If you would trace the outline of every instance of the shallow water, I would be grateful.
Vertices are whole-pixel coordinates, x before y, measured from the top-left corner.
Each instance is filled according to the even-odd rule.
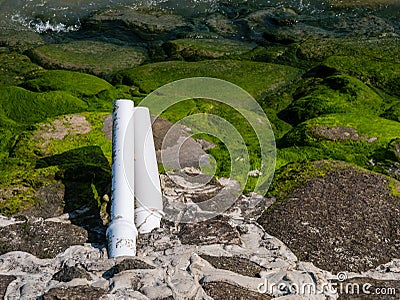
[[[375,13],[388,18],[396,16],[400,10],[400,0],[366,0],[360,1],[354,0],[350,1],[332,0],[302,0],[298,1],[284,0],[249,0],[245,1],[233,0],[106,0],[71,0],[67,1],[61,0],[0,0],[0,17],[2,22],[20,24],[39,32],[52,31],[75,31],[79,30],[82,20],[99,10],[119,5],[141,8],[154,8],[167,10],[187,17],[212,13],[219,11],[224,12],[246,6],[249,12],[272,7],[283,7],[292,9],[296,12],[304,15],[317,16],[330,15],[334,14],[344,16],[374,12]]]

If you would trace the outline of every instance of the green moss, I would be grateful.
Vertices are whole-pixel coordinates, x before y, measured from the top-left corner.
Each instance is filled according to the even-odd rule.
[[[17,87],[0,87],[0,107],[3,115],[14,121],[27,124],[43,121],[47,118],[53,117],[58,115],[84,111],[87,107],[86,103],[79,99],[65,92],[54,91],[43,93],[36,93]]]
[[[391,194],[396,197],[400,198],[400,185],[399,181],[398,181],[394,179],[390,179],[389,184],[388,183],[390,190],[391,188]]]
[[[361,37],[357,38],[338,38],[316,39],[310,39],[301,44],[297,53],[298,57],[305,60],[322,61],[331,56],[342,56],[355,57],[363,59],[400,63],[399,49],[400,45],[400,38],[396,37],[392,37],[366,38]]]
[[[29,76],[42,69],[42,68],[35,64],[31,62],[27,56],[21,54],[13,53],[2,53],[0,56],[0,85],[17,85],[23,82],[26,76]]]
[[[276,198],[276,201],[273,206],[268,209],[267,212],[273,207],[286,199],[294,189],[304,184],[310,180],[319,177],[323,177],[330,171],[339,167],[344,167],[343,163],[336,161],[310,161],[305,161],[287,164],[276,172],[268,193],[268,195]]]
[[[27,81],[24,85],[25,88],[35,92],[62,91],[68,92],[73,95],[78,97],[83,96],[90,96],[95,95],[103,91],[111,89],[113,86],[104,80],[91,75],[75,72],[59,70],[52,71],[46,71],[38,73],[35,78]]]
[[[183,59],[189,61],[197,61],[207,59],[212,59],[234,57],[249,52],[255,47],[250,44],[235,41],[224,39],[178,39],[166,43],[162,46],[166,51],[169,57],[173,59]]]
[[[318,151],[313,150],[307,158],[310,159],[331,159],[340,160],[355,164],[367,168],[371,168],[371,159],[375,161],[380,161],[388,159],[392,160],[392,155],[388,152],[387,148],[392,139],[399,137],[400,127],[400,123],[373,116],[354,114],[335,114],[317,118],[308,121],[297,126],[290,131],[278,142],[278,146],[283,150],[286,158],[279,160],[279,151],[278,154],[278,160],[281,164],[293,158],[297,160],[299,156],[291,153],[292,157],[288,155],[286,148],[298,147],[293,150],[303,151],[303,147],[310,147]],[[328,131],[327,135],[322,134],[317,134],[318,128],[322,128]],[[329,131],[330,128],[338,128],[339,132],[332,135]],[[346,133],[346,128],[350,129]]]
[[[397,102],[384,112],[382,115],[383,118],[387,118],[386,119],[395,121],[400,122],[400,102]]]
[[[296,99],[284,110],[278,115],[292,124],[297,124],[316,117],[328,114],[339,113],[352,113],[361,111],[365,114],[373,114],[378,115],[383,111],[384,107],[383,101],[374,91],[357,79],[346,75],[338,75],[334,76],[330,76],[324,79],[312,79],[306,80],[304,86],[299,90],[295,96]]]
[[[381,61],[364,58],[339,56],[332,56],[324,61],[323,66],[331,68],[350,75],[356,77],[368,85],[377,87],[382,89],[390,95],[400,96],[400,63],[396,63],[389,61]]]
[[[32,59],[48,69],[64,69],[89,73],[100,76],[106,77],[116,71],[136,66],[141,64],[147,59],[147,55],[144,49],[137,47],[128,47],[118,46],[113,44],[100,42],[80,40],[64,44],[50,44],[31,50],[28,54]]]
[[[292,67],[267,63],[230,60],[211,60],[213,61],[189,62],[174,61],[149,64],[128,70],[119,72],[115,77],[114,82],[138,86],[144,93],[149,93],[166,84],[180,79],[194,77],[212,77],[222,79],[234,83],[248,92],[259,101],[268,95],[288,85],[299,78],[303,72],[300,70]]]

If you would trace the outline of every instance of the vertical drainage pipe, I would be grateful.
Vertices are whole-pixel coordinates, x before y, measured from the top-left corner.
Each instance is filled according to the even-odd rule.
[[[112,175],[111,222],[107,230],[107,235],[109,254],[111,258],[122,256],[136,256],[136,241],[138,233],[134,223],[134,141],[134,125],[133,118],[134,105],[132,101],[128,100],[117,100],[114,102],[113,117],[113,136],[112,140],[113,146]]]
[[[159,228],[163,210],[162,197],[160,183],[152,130],[150,115],[148,108],[144,107],[136,107],[134,110],[135,146],[135,196],[136,200],[135,221],[136,226],[139,233],[146,233],[150,232],[155,228]]]

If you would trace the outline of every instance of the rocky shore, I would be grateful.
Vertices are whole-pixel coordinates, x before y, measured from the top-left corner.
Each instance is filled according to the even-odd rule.
[[[331,1],[331,9],[317,13],[292,7],[221,2],[218,10],[189,17],[159,8],[112,7],[101,9],[81,20],[79,30],[66,32],[45,31],[40,33],[16,23],[0,22],[0,291],[0,298],[10,299],[382,299],[382,290],[386,299],[397,299],[400,292],[400,49],[400,28],[396,14],[397,2],[379,0],[360,5],[359,1]],[[252,95],[268,116],[276,139],[277,152],[275,176],[266,195],[252,193],[260,165],[258,144],[250,128],[229,108],[210,101],[192,99],[173,107],[154,120],[153,129],[158,159],[168,163],[159,166],[165,210],[178,210],[189,204],[207,215],[207,205],[200,204],[224,190],[223,197],[237,196],[233,205],[220,215],[199,223],[183,223],[165,218],[160,229],[139,236],[137,257],[108,259],[105,231],[109,222],[111,169],[111,104],[117,98],[132,99],[137,105],[147,95],[168,82],[191,77],[214,77],[234,83]],[[190,128],[182,126],[170,138],[167,147],[163,147],[163,140],[172,124],[189,115],[204,112],[227,118],[244,137],[251,159],[251,176],[246,185],[228,176],[229,155],[220,140],[206,135],[191,136]],[[368,286],[370,293],[329,292],[329,284]],[[215,158],[215,174],[211,177],[202,172],[202,161]],[[180,169],[174,165],[173,158],[180,140],[186,140],[180,149]],[[300,288],[305,286],[313,290],[303,294]]]

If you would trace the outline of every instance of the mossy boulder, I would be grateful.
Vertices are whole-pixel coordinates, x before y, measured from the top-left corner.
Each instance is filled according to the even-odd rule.
[[[295,100],[284,110],[280,112],[279,116],[291,124],[297,124],[322,115],[336,113],[352,113],[362,111],[369,114],[378,115],[381,113],[384,107],[382,98],[378,95],[370,88],[358,79],[344,75],[328,76],[323,79],[313,79],[305,80],[302,86],[297,91],[294,96]]]
[[[111,142],[107,140],[102,131],[103,118],[104,114],[98,113],[64,115],[55,119],[50,123],[42,123],[34,126],[29,130],[21,132],[8,152],[10,157],[2,163],[5,169],[0,178],[0,188],[2,196],[0,200],[0,213],[8,215],[17,213],[44,218],[52,217],[63,213],[85,208],[98,215],[102,197],[108,193],[110,180]]]
[[[112,73],[120,70],[134,67],[143,63],[147,58],[147,53],[143,48],[137,47],[117,46],[117,45],[101,42],[85,40],[80,40],[62,44],[50,44],[33,49],[28,54],[31,58],[42,66],[49,69],[63,69],[93,74],[98,76],[107,77]]]
[[[365,59],[384,61],[389,62],[400,63],[400,56],[398,50],[400,46],[400,37],[387,37],[371,38],[359,37],[357,38],[336,38],[314,39],[310,39],[299,45],[297,52],[298,58],[315,61],[322,61],[331,56],[344,56],[355,57]]]
[[[382,161],[388,159],[392,159],[392,155],[387,150],[389,142],[399,136],[400,128],[400,123],[373,116],[355,114],[335,114],[313,119],[298,125],[287,133],[278,142],[279,148],[298,147],[297,151],[301,152],[304,147],[311,147],[318,150],[309,153],[313,159],[328,158],[335,159],[353,163],[365,167],[371,167],[371,161]]]
[[[83,111],[87,108],[87,104],[83,101],[65,92],[59,91],[54,91],[39,93],[34,92],[18,87],[2,87],[0,90],[0,100],[1,114],[14,121],[27,124],[43,121],[48,118],[63,114],[73,113]]]
[[[400,102],[398,102],[393,105],[382,114],[382,118],[383,117],[387,119],[395,121],[400,122]]]
[[[270,190],[279,199],[264,214],[258,221],[263,226],[267,233],[277,236],[295,253],[299,260],[311,262],[323,269],[333,272],[344,271],[363,272],[389,262],[400,255],[399,250],[396,246],[400,239],[399,233],[394,230],[400,222],[400,214],[398,208],[400,199],[392,194],[390,183],[398,185],[394,180],[390,181],[387,177],[346,163],[325,161],[313,162],[308,161],[295,164],[290,164],[277,173]],[[300,240],[299,236],[308,237]]]
[[[228,57],[234,57],[251,51],[254,47],[254,45],[249,44],[226,39],[179,39],[164,43],[163,47],[170,58],[177,59],[183,59],[189,61],[195,61],[207,59],[214,59]]]
[[[174,61],[150,64],[124,71],[119,72],[115,77],[115,82],[138,86],[143,92],[148,93],[165,84],[181,79],[193,77],[212,77],[225,80],[235,84],[244,89],[259,101],[263,100],[267,95],[285,87],[294,81],[298,80],[303,73],[303,71],[292,67],[281,65],[267,63],[231,60],[208,60],[199,62],[190,62]]]
[[[23,82],[27,76],[28,77],[42,69],[41,67],[31,62],[27,56],[21,54],[15,53],[0,53],[0,85],[17,85]]]
[[[109,27],[122,26],[138,35],[141,39],[149,40],[160,39],[175,36],[179,31],[186,30],[190,27],[189,23],[181,16],[159,10],[143,9],[137,9],[130,7],[118,7],[104,10],[95,14],[87,20],[85,25],[99,30]]]
[[[357,78],[369,85],[374,86],[383,90],[390,95],[400,97],[400,63],[397,63],[385,61],[381,61],[364,58],[341,56],[333,56],[328,58],[324,61],[323,66],[344,73],[348,74]]]
[[[94,76],[77,72],[66,71],[62,70],[54,70],[50,71],[47,71],[36,74],[33,79],[26,81],[23,86],[27,89],[35,92],[64,91],[76,96],[92,96],[112,88],[111,84],[104,80]]]

